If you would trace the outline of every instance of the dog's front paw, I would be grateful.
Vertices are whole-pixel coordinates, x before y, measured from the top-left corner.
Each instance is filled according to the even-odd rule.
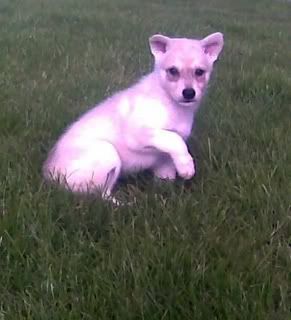
[[[194,161],[190,155],[188,155],[180,158],[177,166],[177,169],[179,176],[187,180],[192,178],[195,174],[195,166]]]
[[[173,164],[168,166],[163,166],[157,167],[154,171],[154,175],[160,179],[165,180],[175,180],[176,176],[176,170]]]

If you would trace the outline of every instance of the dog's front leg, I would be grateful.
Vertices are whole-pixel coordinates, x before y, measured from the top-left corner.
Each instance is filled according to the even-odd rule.
[[[188,151],[187,147],[183,139],[175,132],[167,130],[159,129],[153,129],[143,135],[141,139],[144,147],[152,147],[159,150],[164,153],[167,153],[172,159],[179,175],[180,176],[185,179],[189,179],[193,177],[195,173],[195,167],[194,162],[191,156]]]

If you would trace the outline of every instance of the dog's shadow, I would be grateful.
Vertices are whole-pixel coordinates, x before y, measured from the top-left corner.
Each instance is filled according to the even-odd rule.
[[[137,200],[139,198],[159,198],[168,199],[173,198],[173,195],[177,196],[184,192],[191,192],[193,188],[195,183],[193,179],[185,180],[177,176],[175,180],[171,180],[161,179],[155,176],[150,170],[146,170],[138,173],[125,176],[119,178],[113,191],[117,198],[120,198],[127,203],[130,203]]]

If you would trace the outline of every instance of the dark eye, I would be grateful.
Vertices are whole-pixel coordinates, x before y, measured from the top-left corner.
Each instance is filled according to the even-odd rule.
[[[203,75],[204,75],[205,71],[205,70],[199,68],[195,70],[195,75],[199,77]]]
[[[174,77],[178,77],[179,75],[179,70],[175,67],[170,67],[172,68],[167,69],[167,71],[170,75]]]

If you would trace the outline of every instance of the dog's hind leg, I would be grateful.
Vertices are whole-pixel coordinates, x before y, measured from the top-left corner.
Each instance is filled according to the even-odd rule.
[[[110,199],[112,190],[119,176],[121,169],[121,160],[117,151],[113,145],[107,141],[99,140],[94,144],[94,148],[79,150],[77,155],[65,161],[65,164],[60,167],[56,166],[56,170],[59,175],[63,177],[62,180],[66,188],[74,192],[81,193],[94,193],[99,191],[104,199]]]

